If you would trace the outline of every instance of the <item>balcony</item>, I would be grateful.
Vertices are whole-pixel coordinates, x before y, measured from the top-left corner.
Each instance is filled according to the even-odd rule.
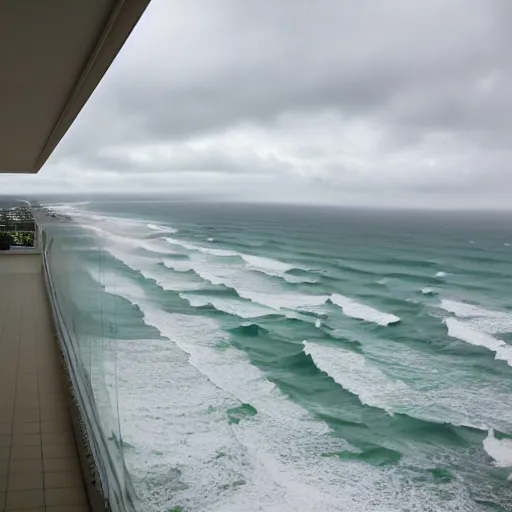
[[[98,385],[105,389],[105,377],[93,362],[103,359],[104,344],[84,349],[74,330],[74,319],[67,309],[66,283],[72,271],[63,254],[54,248],[53,237],[43,228],[57,221],[40,208],[36,214],[37,222],[32,216],[30,206],[4,205],[0,212],[0,231],[9,242],[0,251],[0,511],[98,511],[102,510],[123,511],[135,510],[135,498],[125,471],[119,431],[114,420],[109,419],[110,404],[97,404]]]
[[[63,385],[65,370],[62,366],[60,352],[56,341],[42,273],[41,254],[12,253],[0,255],[0,412],[0,510],[30,510],[60,510],[54,507],[61,506],[70,511],[89,510],[69,408],[69,392]]]

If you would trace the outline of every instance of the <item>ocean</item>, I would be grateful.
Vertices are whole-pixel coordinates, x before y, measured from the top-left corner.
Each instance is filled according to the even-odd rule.
[[[385,211],[275,205],[202,203],[119,199],[49,205],[72,219],[48,227],[69,264],[74,268],[69,299],[76,313],[76,331],[87,335],[89,354],[98,343],[115,353],[115,372],[110,358],[89,357],[94,375],[107,375],[102,407],[114,407],[123,441],[123,456],[144,511],[229,512],[512,511],[512,348],[512,214],[491,213]],[[94,327],[101,316],[101,333]]]

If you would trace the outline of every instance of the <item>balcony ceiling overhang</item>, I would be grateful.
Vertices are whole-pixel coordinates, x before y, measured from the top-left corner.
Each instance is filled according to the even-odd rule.
[[[147,6],[150,0],[0,0],[0,172],[33,173],[38,172],[69,128],[111,64]]]

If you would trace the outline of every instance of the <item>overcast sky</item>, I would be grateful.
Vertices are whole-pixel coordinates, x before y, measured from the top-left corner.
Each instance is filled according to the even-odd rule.
[[[444,207],[512,207],[512,2],[508,0],[430,0],[426,2],[406,0],[215,0],[153,0],[118,58],[52,157],[37,176],[0,176],[0,190],[10,192],[115,191],[196,192],[214,197],[344,204]]]

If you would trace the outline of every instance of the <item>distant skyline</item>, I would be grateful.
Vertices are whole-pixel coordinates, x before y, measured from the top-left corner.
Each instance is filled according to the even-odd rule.
[[[420,2],[401,0],[368,3],[343,0],[320,0],[316,2],[235,0],[172,2],[153,0],[114,64],[50,160],[37,175],[0,175],[0,193],[170,192],[255,201],[303,202],[352,206],[439,208],[512,208],[512,34],[508,26],[512,16],[512,3],[507,0],[463,0]]]

